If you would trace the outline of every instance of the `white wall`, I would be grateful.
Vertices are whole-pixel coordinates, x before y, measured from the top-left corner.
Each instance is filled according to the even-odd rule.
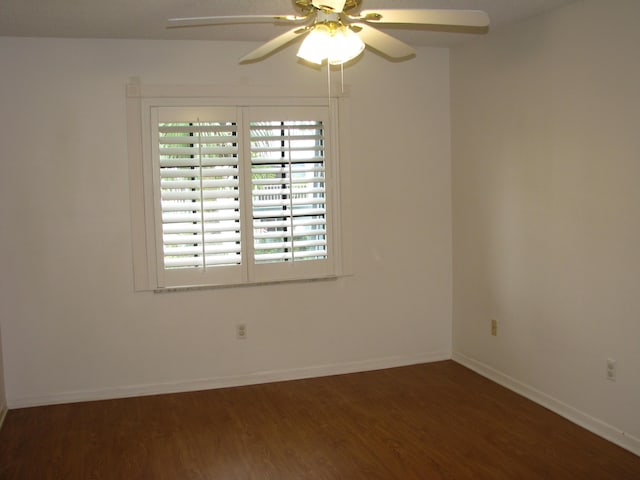
[[[0,427],[2,426],[5,416],[7,412],[7,406],[5,389],[4,378],[3,358],[2,349],[2,338],[0,333]]]
[[[640,453],[640,347],[640,187],[640,63],[638,59],[640,4],[637,0],[581,1],[452,50],[452,98],[454,257],[454,357],[534,397],[562,413]],[[617,382],[605,380],[606,358],[617,358]],[[490,336],[490,318],[499,321],[498,337]]]
[[[256,44],[232,43],[0,38],[0,105],[0,163],[1,276],[0,317],[4,340],[6,393],[10,407],[75,400],[197,388],[388,366],[450,357],[451,340],[451,248],[448,50],[421,49],[416,60],[391,64],[368,51],[356,67],[345,69],[346,82],[351,85],[352,124],[341,126],[351,142],[351,208],[354,245],[353,276],[334,281],[160,294],[133,292],[125,115],[125,84],[132,75],[149,84],[276,85],[325,85],[326,74],[295,63],[295,46],[261,63],[239,67],[235,61]],[[248,322],[248,340],[235,340],[235,322]]]

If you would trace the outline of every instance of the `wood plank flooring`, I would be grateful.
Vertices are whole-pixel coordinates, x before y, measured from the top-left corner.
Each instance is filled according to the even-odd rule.
[[[541,479],[640,480],[640,458],[616,446],[451,361],[339,376],[207,391],[10,410],[0,433],[0,479],[108,479],[197,480],[258,479],[422,480]]]

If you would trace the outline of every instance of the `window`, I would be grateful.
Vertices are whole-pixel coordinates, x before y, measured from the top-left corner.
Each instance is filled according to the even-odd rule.
[[[195,286],[233,285],[332,277],[340,272],[341,247],[339,229],[337,148],[331,143],[336,138],[335,119],[327,99],[272,99],[150,98],[129,103],[131,176],[136,284],[137,289],[159,289]]]

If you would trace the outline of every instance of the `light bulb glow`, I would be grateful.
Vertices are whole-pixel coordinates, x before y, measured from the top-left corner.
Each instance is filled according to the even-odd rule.
[[[297,56],[307,61],[319,65],[326,59],[330,65],[338,65],[349,61],[361,54],[365,47],[364,44],[358,35],[345,25],[341,24],[333,28],[323,23],[317,23],[304,40],[298,51]]]
[[[311,63],[320,65],[327,57],[326,45],[328,44],[331,37],[331,33],[329,27],[323,24],[317,24],[306,37],[300,47],[297,54],[298,57]]]
[[[361,54],[365,47],[363,42],[358,35],[349,28],[343,25],[335,31],[331,42],[331,46],[328,57],[328,62],[333,65],[339,65],[347,62],[355,58]]]

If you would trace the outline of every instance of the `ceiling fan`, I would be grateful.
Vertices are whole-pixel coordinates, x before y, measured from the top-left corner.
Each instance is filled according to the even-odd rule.
[[[393,9],[363,10],[358,11],[362,0],[293,0],[300,14],[286,15],[250,15],[173,18],[169,19],[169,27],[183,27],[226,24],[275,23],[297,24],[297,26],[265,43],[240,59],[240,63],[247,63],[261,60],[282,47],[300,38],[305,38],[298,52],[298,57],[315,64],[322,64],[325,60],[332,65],[344,64],[360,55],[365,48],[365,44],[391,59],[402,59],[415,54],[414,49],[405,43],[377,29],[373,25],[379,24],[422,25],[443,27],[466,28],[472,31],[481,31],[489,26],[489,17],[485,12],[474,10]]]

